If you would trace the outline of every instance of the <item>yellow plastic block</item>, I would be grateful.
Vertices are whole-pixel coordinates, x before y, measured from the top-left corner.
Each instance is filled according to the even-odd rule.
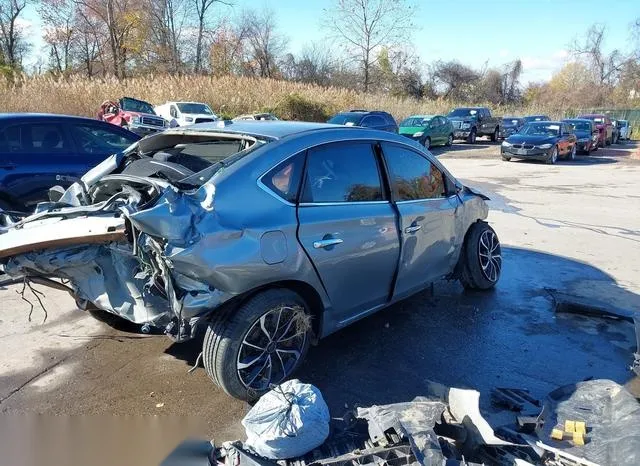
[[[558,440],[562,440],[563,438],[564,433],[562,429],[558,428],[554,428],[552,431],[551,436],[552,439]]]
[[[575,424],[575,432],[577,433],[584,434],[582,435],[586,434],[586,423],[583,421],[576,421]]]
[[[572,433],[576,432],[576,422],[574,421],[566,420],[565,423],[564,428],[565,432]]]
[[[585,441],[584,436],[582,433],[574,432],[573,435],[573,443],[576,445],[585,445]]]

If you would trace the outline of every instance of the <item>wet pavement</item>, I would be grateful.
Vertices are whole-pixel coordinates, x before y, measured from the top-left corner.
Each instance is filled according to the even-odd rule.
[[[581,159],[572,166],[519,163],[503,164],[497,157],[498,146],[487,143],[473,149],[457,144],[453,151],[435,150],[454,174],[481,188],[492,197],[490,220],[503,242],[503,276],[496,290],[484,293],[466,292],[456,282],[437,282],[433,297],[428,290],[363,320],[323,340],[311,350],[297,377],[320,387],[333,414],[340,416],[347,406],[404,401],[425,393],[429,381],[481,390],[481,406],[489,413],[488,392],[495,387],[527,388],[538,397],[560,385],[590,378],[610,378],[639,394],[640,385],[628,369],[636,343],[630,323],[555,313],[547,288],[608,300],[623,308],[639,311],[640,241],[640,163],[628,159],[630,151],[622,147],[602,152],[591,160]],[[41,325],[42,314],[36,307],[32,323],[27,323],[28,305],[14,292],[22,287],[15,285],[0,290],[0,349],[5,355],[0,367],[0,411],[4,413],[90,414],[189,416],[205,421],[201,436],[225,440],[243,436],[239,422],[249,407],[226,396],[209,381],[202,367],[187,375],[199,352],[200,340],[178,345],[159,335],[141,335],[136,327],[106,316],[93,317],[74,310],[73,301],[62,293],[46,290],[47,324]]]

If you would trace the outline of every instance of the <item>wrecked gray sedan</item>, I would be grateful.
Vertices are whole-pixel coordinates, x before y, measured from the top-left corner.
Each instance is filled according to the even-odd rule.
[[[429,152],[399,135],[361,128],[294,122],[218,122],[171,130],[143,139],[120,154],[110,157],[63,193],[53,190],[53,202],[40,206],[35,214],[0,230],[0,260],[9,275],[68,290],[81,308],[98,308],[147,327],[157,327],[178,343],[193,338],[199,326],[206,326],[202,359],[209,376],[231,396],[250,400],[289,376],[302,362],[309,344],[420,290],[443,277],[459,279],[466,288],[489,289],[498,282],[502,266],[499,239],[485,220],[488,210],[484,197],[459,183]]]

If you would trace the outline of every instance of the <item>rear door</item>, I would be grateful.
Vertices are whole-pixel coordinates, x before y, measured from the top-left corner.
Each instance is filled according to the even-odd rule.
[[[338,325],[344,325],[354,319],[387,303],[390,297],[392,284],[399,257],[399,241],[395,211],[384,189],[379,168],[379,161],[370,142],[339,142],[319,146],[308,151],[303,188],[298,210],[299,228],[298,234],[300,242],[313,263],[332,303]]]
[[[57,175],[69,175],[77,177],[84,173],[86,166],[81,159],[74,154],[75,150],[65,131],[63,126],[59,121],[41,120],[37,120],[5,126],[0,137],[0,159],[4,160],[2,171],[2,190],[21,203],[27,205],[32,205],[39,202],[48,200],[48,191],[50,187],[57,185],[69,186],[70,182],[61,182],[56,179]]]
[[[456,237],[455,230],[457,209],[461,204],[453,188],[453,184],[447,179],[445,174],[423,154],[403,146],[390,143],[382,143],[382,149],[389,175],[392,192],[400,217],[401,257],[393,299],[407,296],[450,273],[454,266]]]

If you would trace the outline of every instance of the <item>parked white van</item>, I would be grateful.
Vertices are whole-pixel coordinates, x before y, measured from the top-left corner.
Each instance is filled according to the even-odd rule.
[[[167,102],[164,104],[154,107],[155,112],[171,123],[171,126],[184,126],[199,123],[212,122],[218,120],[217,116],[207,104],[195,102]]]

